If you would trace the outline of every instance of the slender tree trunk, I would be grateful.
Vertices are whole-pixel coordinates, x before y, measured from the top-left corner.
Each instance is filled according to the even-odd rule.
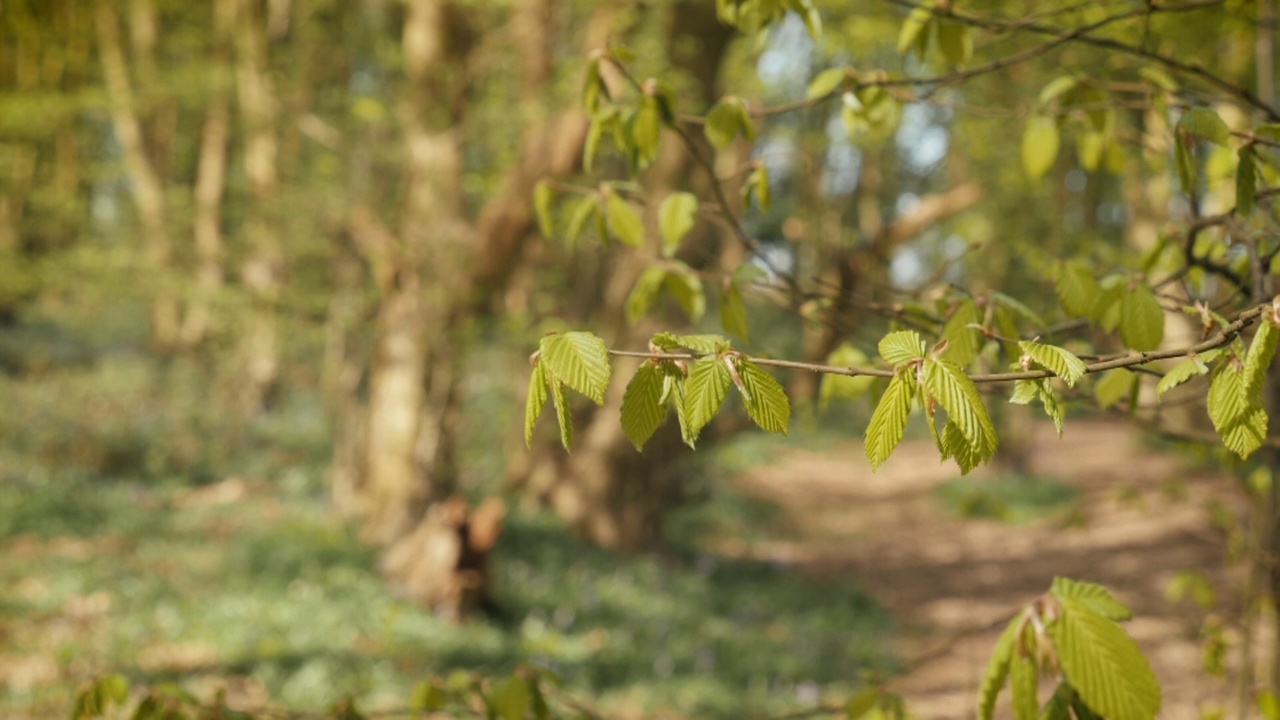
[[[158,351],[167,351],[173,348],[177,339],[179,323],[178,304],[169,279],[172,250],[166,222],[164,189],[160,178],[150,161],[121,43],[119,23],[114,3],[109,0],[97,0],[96,5],[96,23],[100,59],[111,106],[112,121],[131,185],[133,199],[139,217],[149,272],[158,280],[152,290],[150,319],[152,343]]]
[[[279,180],[278,171],[277,102],[268,72],[265,22],[259,12],[259,0],[239,0],[235,22],[236,80],[240,110],[245,128],[244,160],[250,195],[249,213],[244,230],[251,249],[241,268],[241,279],[250,295],[241,342],[239,404],[249,416],[262,412],[270,403],[278,381],[280,352],[276,308],[282,288],[284,258],[275,217]]]

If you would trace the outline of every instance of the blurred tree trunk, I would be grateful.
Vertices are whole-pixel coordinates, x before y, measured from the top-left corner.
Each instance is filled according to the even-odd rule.
[[[245,229],[249,250],[241,268],[241,279],[250,296],[241,338],[238,402],[248,416],[260,413],[269,406],[278,381],[280,348],[276,313],[282,287],[284,259],[276,221],[279,183],[277,121],[278,107],[267,65],[266,20],[261,16],[259,0],[239,0],[234,24],[235,70],[239,107],[244,127],[244,161],[250,196]]]
[[[189,349],[201,344],[209,332],[213,315],[211,304],[224,285],[222,223],[221,210],[225,191],[227,158],[230,135],[230,114],[227,73],[229,62],[228,32],[235,16],[235,0],[215,0],[213,7],[212,87],[207,96],[207,103],[200,139],[197,172],[194,190],[195,213],[193,222],[196,287],[190,299],[180,332],[182,346]]]
[[[176,345],[179,326],[179,305],[172,289],[169,271],[172,263],[172,248],[166,218],[164,185],[145,144],[143,129],[120,38],[120,28],[114,2],[99,0],[96,4],[96,24],[100,60],[111,107],[112,122],[121,150],[142,232],[148,273],[156,284],[151,288],[150,315],[152,344],[158,351],[166,352]],[[142,68],[151,68],[151,53],[154,49],[154,11],[146,1],[134,4],[135,48]]]

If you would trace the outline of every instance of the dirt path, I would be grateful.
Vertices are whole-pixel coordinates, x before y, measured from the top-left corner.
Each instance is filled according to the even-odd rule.
[[[1205,613],[1188,602],[1172,603],[1164,593],[1170,579],[1180,570],[1204,571],[1218,592],[1218,612],[1234,617],[1238,611],[1229,605],[1242,584],[1240,571],[1224,571],[1225,536],[1210,527],[1208,506],[1216,499],[1239,511],[1240,495],[1230,478],[1195,469],[1177,456],[1144,448],[1136,432],[1111,423],[1072,423],[1061,441],[1047,423],[1037,429],[1034,471],[1079,487],[1080,526],[1065,526],[1060,517],[1021,525],[955,518],[944,509],[932,489],[959,474],[951,464],[941,465],[929,442],[906,442],[879,472],[872,474],[857,444],[820,454],[796,450],[774,465],[746,473],[736,480],[743,492],[781,504],[797,530],[789,539],[728,548],[724,550],[791,563],[819,573],[851,573],[898,617],[904,660],[929,652],[932,661],[894,684],[919,718],[970,718],[987,658],[1000,630],[987,628],[1046,590],[1056,574],[1102,583],[1133,609],[1136,618],[1126,626],[1147,654],[1165,691],[1163,718],[1199,718],[1200,710],[1215,706],[1235,712],[1233,686],[1202,672],[1200,630]],[[1185,496],[1172,498],[1171,487],[1185,487]]]

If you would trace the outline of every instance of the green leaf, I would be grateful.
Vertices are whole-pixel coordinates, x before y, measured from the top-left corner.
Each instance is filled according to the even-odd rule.
[[[721,324],[727,332],[745,340],[749,339],[749,327],[747,313],[740,289],[736,282],[730,282],[722,294],[720,306],[720,316]]]
[[[1254,147],[1251,143],[1240,148],[1238,152],[1238,160],[1236,180],[1236,190],[1235,211],[1238,215],[1247,216],[1251,214],[1254,208],[1257,188],[1257,174]]]
[[[1048,626],[1048,631],[1054,642],[1064,674],[1081,699],[1091,710],[1111,720],[1151,720],[1158,715],[1162,701],[1160,687],[1139,647],[1116,623],[1096,611],[1090,603],[1079,599],[1060,597],[1061,613],[1057,620]]]
[[[813,78],[806,91],[806,99],[812,100],[830,95],[843,85],[849,77],[849,69],[842,67],[826,69]]]
[[[730,145],[741,131],[749,140],[752,133],[749,129],[750,121],[742,100],[736,97],[729,96],[724,98],[714,106],[707,116],[704,126],[704,132],[708,140],[717,150],[721,150]]]
[[[665,275],[664,284],[692,322],[697,323],[705,312],[706,299],[701,279],[694,270],[684,263],[679,261],[670,261],[669,271]]]
[[[659,227],[662,240],[663,255],[668,258],[674,256],[682,240],[694,226],[698,204],[696,196],[687,192],[676,192],[668,196],[659,208]]]
[[[919,57],[924,60],[925,50],[927,46],[928,32],[932,18],[932,14],[927,8],[919,7],[912,10],[907,17],[902,26],[897,42],[897,50],[899,54],[905,54],[914,47]]]
[[[1034,656],[1026,645],[1030,640],[1029,628],[1024,628],[1021,643],[1024,647],[1015,647],[1012,653],[1010,672],[1010,686],[1015,720],[1038,720],[1038,672]]]
[[[762,210],[767,211],[771,205],[771,194],[767,171],[764,165],[760,164],[752,170],[742,188],[745,203],[749,204],[753,195],[756,202]]]
[[[1101,409],[1106,409],[1116,404],[1128,396],[1133,385],[1136,381],[1136,376],[1130,371],[1123,369],[1115,369],[1105,373],[1095,385],[1094,392],[1096,401]]]
[[[609,91],[601,76],[599,58],[593,58],[588,63],[585,75],[582,96],[583,107],[589,114],[593,114],[599,109],[601,97],[609,99]]]
[[[1102,291],[1097,297],[1089,313],[1095,322],[1108,332],[1113,332],[1120,325],[1122,317],[1122,301],[1126,291],[1122,284],[1114,284],[1107,287],[1107,282],[1113,278],[1120,279],[1118,275],[1111,278],[1104,279]]]
[[[632,380],[628,383],[624,396],[621,411],[621,422],[625,434],[638,451],[642,450],[643,446],[665,420],[667,408],[662,402],[662,396],[665,388],[667,375],[659,365],[659,361],[650,359],[642,363]]]
[[[533,697],[528,678],[512,676],[495,685],[488,699],[492,709],[496,716],[502,720],[522,720],[530,709],[532,705]]]
[[[575,246],[587,222],[589,222],[597,210],[597,197],[592,194],[581,197],[576,201],[567,226],[565,236],[566,245],[571,248]]]
[[[954,21],[943,20],[938,23],[937,33],[938,43],[944,58],[950,65],[957,66],[962,65],[968,61],[972,55],[973,45],[970,27]]]
[[[925,389],[947,412],[949,427],[954,425],[958,428],[971,452],[966,454],[980,462],[986,462],[993,456],[997,442],[995,430],[979,393],[972,381],[960,368],[946,361],[930,359],[925,361],[924,376]],[[969,463],[961,462],[962,470]]]
[[[788,431],[791,412],[790,404],[784,389],[772,375],[749,360],[743,358],[738,360],[737,367],[742,382],[741,389],[749,416],[761,429],[786,435]]]
[[[1091,269],[1082,263],[1073,260],[1059,268],[1055,289],[1060,302],[1064,310],[1073,317],[1090,317],[1092,309],[1100,294],[1100,289]]]
[[[1191,135],[1224,147],[1230,143],[1230,129],[1217,113],[1210,109],[1201,107],[1191,109],[1184,113],[1176,125]]]
[[[717,356],[706,356],[698,359],[691,368],[689,376],[685,383],[685,400],[684,407],[690,433],[695,439],[718,411],[726,397],[729,388],[733,383],[730,373],[723,360]]]
[[[1164,313],[1154,294],[1148,286],[1141,285],[1124,294],[1121,303],[1121,313],[1120,328],[1123,341],[1129,348],[1139,351],[1148,351],[1157,349],[1163,339],[1164,329]]]
[[[445,708],[447,697],[444,690],[436,680],[423,680],[416,685],[412,694],[411,707],[415,710],[423,712],[434,712]]]
[[[865,451],[874,471],[878,468],[892,453],[903,437],[909,416],[915,392],[914,372],[907,370],[896,373],[876,407],[866,430]]]
[[[569,332],[543,337],[540,343],[541,361],[551,376],[591,399],[598,405],[603,404],[611,373],[608,351],[603,340],[593,334],[585,332]]]
[[[644,167],[648,165],[656,158],[660,146],[662,123],[662,113],[657,99],[652,97],[645,97],[640,107],[632,118],[630,128],[639,166]]]
[[[850,697],[846,702],[845,711],[847,720],[859,720],[878,707],[880,699],[880,692],[878,688],[870,687]]]
[[[555,378],[550,378],[550,385],[551,395],[556,412],[558,425],[563,446],[567,452],[571,452],[573,441],[572,415],[564,388],[564,383]]]
[[[547,392],[548,379],[545,369],[540,361],[535,363],[531,373],[526,400],[526,406],[524,432],[527,447],[531,448],[534,428],[548,397]]]
[[[1043,87],[1039,94],[1037,102],[1042,106],[1047,105],[1057,98],[1075,89],[1079,82],[1077,78],[1070,76],[1061,76],[1051,81]]]
[[[1261,397],[1251,392],[1243,367],[1232,359],[1226,359],[1215,368],[1208,393],[1208,409],[1211,421],[1226,447],[1243,459],[1262,446],[1265,440],[1268,422],[1267,414],[1261,406]]]
[[[1042,327],[1046,324],[1041,316],[1023,303],[1012,297],[999,292],[993,292],[990,296],[998,306],[1008,309],[1021,318],[1038,328]]]
[[[723,352],[731,349],[731,343],[723,336],[711,334],[687,335],[676,335],[669,333],[658,333],[650,341],[666,350],[685,348],[695,353],[706,354]]]
[[[1031,357],[1034,361],[1064,380],[1068,386],[1074,387],[1076,382],[1086,373],[1085,363],[1064,348],[1032,341],[1020,341],[1019,346],[1023,353]]]
[[[1258,329],[1251,342],[1245,360],[1244,368],[1246,392],[1250,398],[1256,398],[1259,405],[1261,404],[1261,397],[1267,372],[1271,365],[1277,349],[1277,340],[1280,340],[1280,330],[1273,324],[1271,315],[1268,311],[1263,313]]]
[[[643,222],[639,215],[624,198],[615,193],[610,193],[606,200],[606,217],[610,233],[624,244],[633,247],[640,247],[643,243],[645,234]]]
[[[1175,157],[1175,164],[1181,187],[1184,193],[1190,195],[1194,194],[1196,186],[1196,165],[1191,152],[1194,142],[1190,134],[1181,128],[1177,128],[1174,135]]]
[[[1179,363],[1165,373],[1157,387],[1158,396],[1162,397],[1168,391],[1197,376],[1208,374],[1209,369],[1207,363],[1216,358],[1220,351],[1215,349],[1195,357],[1191,357]]]
[[[654,266],[647,269],[640,275],[628,296],[625,302],[624,311],[628,323],[634,326],[649,310],[658,292],[662,287],[667,275],[667,269],[662,266]]]
[[[1028,379],[1024,380],[1016,380],[1014,384],[1014,390],[1009,401],[1012,404],[1025,405],[1032,403],[1038,397],[1039,393],[1040,381],[1033,379]]]
[[[1081,167],[1088,172],[1095,172],[1100,166],[1107,143],[1108,137],[1104,134],[1093,131],[1081,132],[1077,137],[1077,156]]]
[[[1003,687],[1009,674],[1013,654],[1017,651],[1014,644],[1022,624],[1022,618],[1020,614],[1008,624],[996,643],[984,674],[979,692],[978,715],[979,720],[992,720],[997,699],[1000,691]]]
[[[857,399],[867,392],[874,383],[873,376],[852,376],[829,374],[824,374],[820,382],[819,397],[821,407],[825,409],[832,399]],[[860,351],[847,343],[842,344],[826,358],[826,365],[842,367],[866,367],[869,363],[868,358]]]
[[[880,340],[878,347],[880,355],[890,364],[896,367],[913,360],[923,359],[926,351],[926,344],[916,331],[904,330],[890,333]]]
[[[943,327],[942,338],[948,343],[943,357],[960,366],[967,366],[977,354],[981,347],[981,334],[969,325],[981,324],[982,318],[973,300],[967,298],[959,305]]]
[[[100,707],[105,710],[107,700],[122,706],[128,700],[129,690],[129,683],[124,677],[118,674],[111,674],[97,680],[94,685],[95,694],[101,702]]]
[[[1167,73],[1161,68],[1154,66],[1146,66],[1138,70],[1138,75],[1147,80],[1157,87],[1168,92],[1177,92],[1179,87],[1176,81]]]
[[[1127,621],[1133,617],[1129,608],[1115,599],[1105,587],[1097,584],[1059,576],[1054,578],[1050,591],[1054,595],[1061,599],[1078,601],[1089,607],[1092,611],[1110,620],[1117,622]]]
[[[533,196],[533,202],[539,229],[543,236],[547,238],[554,238],[554,223],[552,217],[551,206],[554,200],[555,192],[546,180],[538,182],[535,186]]]
[[[1024,171],[1033,181],[1042,177],[1053,167],[1060,148],[1060,137],[1057,125],[1053,119],[1044,117],[1033,117],[1028,122],[1021,142],[1021,154]]]

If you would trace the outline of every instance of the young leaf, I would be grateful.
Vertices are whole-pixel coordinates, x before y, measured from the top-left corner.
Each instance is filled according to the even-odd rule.
[[[1238,160],[1236,180],[1236,206],[1235,210],[1238,215],[1247,216],[1251,214],[1254,208],[1257,185],[1257,176],[1254,145],[1248,144],[1238,150]]]
[[[652,97],[646,97],[632,119],[630,125],[631,135],[639,166],[644,167],[648,165],[656,158],[660,146],[662,122],[661,111],[657,99]]]
[[[979,696],[978,711],[978,720],[992,720],[997,699],[1000,691],[1003,687],[1008,676],[1013,655],[1018,650],[1014,647],[1017,635],[1022,625],[1022,616],[1017,616],[1009,623],[999,638],[993,651],[982,680]]]
[[[1157,386],[1158,396],[1162,397],[1168,391],[1197,376],[1207,374],[1209,369],[1206,363],[1211,362],[1216,353],[1212,357],[1206,353],[1195,357],[1191,357],[1177,364],[1164,375]]]
[[[1196,166],[1191,151],[1194,141],[1189,133],[1180,127],[1175,130],[1174,136],[1175,156],[1175,165],[1183,193],[1190,195],[1194,194],[1196,185]]]
[[[937,30],[938,43],[944,58],[950,65],[957,66],[962,65],[970,59],[973,49],[973,43],[970,28],[957,22],[951,21],[940,21]]]
[[[689,335],[672,335],[668,333],[659,333],[653,337],[653,342],[666,349],[685,348],[696,353],[708,354],[728,351],[731,347],[730,342],[722,336],[711,334]]]
[[[1012,404],[1025,405],[1029,404],[1037,398],[1039,393],[1039,380],[1031,379],[1025,380],[1016,380],[1014,384],[1014,390],[1009,401]]]
[[[967,366],[977,354],[981,346],[981,335],[969,325],[981,323],[982,318],[973,300],[967,298],[956,309],[944,326],[941,337],[948,343],[943,357],[960,366]]]
[[[728,146],[744,128],[743,120],[746,113],[741,100],[731,96],[724,98],[714,106],[707,116],[704,127],[704,131],[707,138],[716,149],[720,150]]]
[[[1076,382],[1086,373],[1086,367],[1084,362],[1070,352],[1063,348],[1031,341],[1020,341],[1019,345],[1023,352],[1036,362],[1064,380],[1069,387],[1074,387]]]
[[[1000,292],[994,292],[989,296],[1000,307],[1006,308],[1014,313],[1014,314],[1038,328],[1042,327],[1046,324],[1041,316],[1023,303],[1012,297]]]
[[[1090,311],[1090,315],[1096,323],[1108,332],[1113,332],[1120,325],[1122,316],[1122,300],[1126,293],[1123,283],[1108,284],[1111,279],[1121,280],[1121,276],[1112,276],[1104,279],[1101,285],[1101,291]]]
[[[897,52],[904,55],[911,49],[915,48],[919,57],[923,60],[925,53],[932,14],[927,8],[917,7],[908,15],[901,28],[897,43]]]
[[[1028,628],[1024,628],[1020,642],[1024,647],[1015,647],[1012,653],[1010,672],[1010,687],[1015,720],[1038,720],[1038,672],[1034,656],[1030,647],[1025,647],[1027,642],[1034,642]]]
[[[1052,167],[1058,155],[1060,144],[1059,130],[1056,123],[1052,118],[1042,117],[1033,117],[1028,122],[1021,142],[1021,154],[1024,170],[1030,179],[1035,180],[1044,176]]]
[[[822,376],[819,392],[820,406],[825,409],[833,398],[854,400],[860,397],[874,384],[874,378],[870,376],[852,376],[826,374]],[[861,352],[847,343],[844,343],[826,358],[827,365],[845,367],[865,367],[868,363],[868,358]]]
[[[740,289],[736,282],[730,282],[721,295],[720,312],[721,324],[727,332],[745,340],[749,339],[749,327],[747,313]]]
[[[694,226],[698,204],[696,196],[687,192],[676,192],[668,196],[659,208],[659,227],[662,240],[663,257],[673,257],[683,239]]]
[[[1055,99],[1064,95],[1076,88],[1079,82],[1077,78],[1070,76],[1061,76],[1051,81],[1044,86],[1039,94],[1037,101],[1040,106],[1044,106],[1050,103]]]
[[[538,226],[540,231],[545,238],[554,238],[554,224],[552,218],[551,206],[555,195],[554,191],[545,180],[537,183],[534,189],[533,200]]]
[[[1259,404],[1267,371],[1271,365],[1277,349],[1277,340],[1280,340],[1280,330],[1272,323],[1269,310],[1262,316],[1258,329],[1251,342],[1245,361],[1244,369],[1247,395],[1251,398],[1259,398]]]
[[[926,350],[926,344],[916,331],[905,330],[890,333],[880,340],[878,347],[880,355],[890,364],[896,367],[913,360],[918,360],[924,357]]]
[[[806,95],[806,100],[812,100],[830,95],[843,85],[850,75],[848,69],[843,67],[828,68],[815,76],[807,88]]]
[[[541,362],[537,362],[532,370],[527,393],[524,431],[527,447],[531,448],[534,428],[548,397],[547,392],[548,379],[544,368]]]
[[[1147,66],[1139,69],[1138,75],[1147,80],[1157,87],[1168,92],[1177,92],[1179,87],[1176,81],[1167,73],[1163,70],[1155,66]]]
[[[593,334],[585,332],[568,332],[544,337],[540,343],[540,365],[544,365],[551,376],[591,399],[598,405],[603,405],[605,392],[610,381],[611,369],[607,348],[602,340]]]
[[[599,107],[601,96],[607,99],[609,98],[609,91],[601,76],[600,69],[601,59],[593,58],[588,63],[585,75],[582,96],[583,106],[587,113],[594,114]]]
[[[1208,395],[1208,411],[1212,422],[1227,448],[1244,460],[1264,443],[1268,421],[1267,414],[1261,406],[1260,398],[1251,395],[1243,367],[1229,359],[1220,363],[1214,371]]]
[[[597,210],[597,197],[592,194],[579,198],[574,205],[566,230],[565,237],[566,245],[571,248],[575,246],[586,224],[590,220]]]
[[[606,201],[606,218],[609,232],[624,244],[633,247],[640,247],[644,240],[644,225],[639,215],[624,198],[615,193],[610,193]]]
[[[1100,289],[1092,271],[1082,263],[1073,261],[1059,268],[1055,289],[1060,302],[1066,312],[1073,317],[1088,317],[1100,294]]]
[[[1128,607],[1116,600],[1105,587],[1097,584],[1059,576],[1054,578],[1050,591],[1054,595],[1061,599],[1078,601],[1086,605],[1093,611],[1112,621],[1121,622],[1131,619],[1132,614]]]
[[[966,442],[980,462],[986,462],[994,453],[996,442],[995,430],[979,393],[971,380],[960,368],[946,361],[929,359],[925,361],[924,381],[927,392],[946,410],[948,417],[948,426],[955,425],[960,431]]]
[[[670,270],[666,273],[664,285],[684,311],[692,323],[698,323],[705,311],[706,301],[702,283],[700,278],[694,270],[684,263],[679,261],[671,261]]]
[[[522,720],[532,705],[532,695],[529,678],[516,675],[507,678],[495,685],[487,699],[491,710],[496,718],[503,720]]]
[[[1217,113],[1210,109],[1201,107],[1188,110],[1178,121],[1177,126],[1193,136],[1200,138],[1221,146],[1227,146],[1230,141],[1230,129]]]
[[[1164,327],[1164,313],[1151,289],[1145,285],[1141,285],[1124,294],[1121,303],[1121,313],[1120,326],[1122,338],[1129,348],[1139,351],[1148,351],[1157,349],[1163,339]]]
[[[915,392],[914,373],[908,370],[896,374],[889,384],[876,407],[866,431],[865,451],[874,471],[878,468],[891,454],[903,437],[909,416]]]
[[[783,388],[772,375],[749,360],[742,359],[736,364],[742,381],[743,398],[750,417],[761,429],[786,435],[788,431],[791,410],[789,401]]]
[[[761,209],[767,211],[771,205],[771,194],[766,166],[762,164],[752,170],[742,188],[744,202],[749,205],[753,196]]]
[[[667,377],[657,361],[647,359],[639,368],[627,387],[624,396],[621,411],[621,422],[625,434],[639,452],[644,445],[666,418],[667,408],[661,401]]]
[[[667,274],[667,269],[662,266],[653,266],[645,270],[637,280],[625,302],[624,309],[626,318],[629,324],[634,325],[647,313],[662,286]]]
[[[1128,396],[1133,385],[1136,381],[1136,376],[1131,372],[1122,368],[1106,372],[1094,387],[1095,399],[1101,409],[1106,409],[1116,404]]]
[[[715,356],[706,356],[698,359],[691,368],[689,376],[685,384],[685,397],[684,408],[690,434],[695,439],[719,410],[733,381],[728,369],[720,358]]]
[[[1091,604],[1081,599],[1060,597],[1061,615],[1047,628],[1058,652],[1058,657],[1067,680],[1090,709],[1111,720],[1151,720],[1158,715],[1162,702],[1160,687],[1139,647],[1116,623],[1096,611]]]
[[[573,441],[573,431],[571,411],[564,388],[565,384],[552,376],[549,383],[553,402],[556,412],[562,444],[567,452],[571,452]]]

